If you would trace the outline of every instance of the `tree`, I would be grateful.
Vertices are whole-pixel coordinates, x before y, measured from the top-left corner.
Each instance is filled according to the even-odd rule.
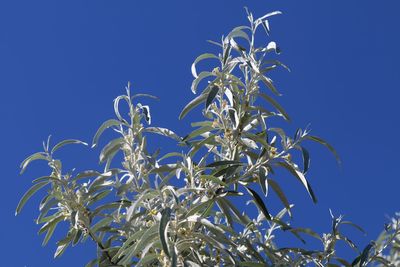
[[[304,145],[308,141],[317,142],[328,148],[340,162],[338,155],[332,146],[319,137],[310,134],[310,129],[299,129],[292,135],[287,135],[284,129],[274,127],[271,118],[277,117],[289,121],[289,116],[272,95],[280,96],[268,73],[278,67],[289,70],[287,66],[274,58],[280,51],[275,41],[259,46],[255,39],[256,31],[262,27],[268,36],[270,31],[269,18],[281,12],[273,12],[256,19],[247,11],[249,26],[236,26],[220,43],[212,42],[221,51],[217,54],[205,53],[196,58],[192,66],[193,80],[191,91],[197,95],[199,88],[205,88],[182,110],[181,119],[198,106],[202,106],[203,121],[191,123],[195,130],[182,138],[171,130],[151,125],[150,107],[136,101],[141,97],[156,98],[146,94],[132,94],[128,83],[125,94],[114,99],[115,119],[109,119],[102,124],[93,138],[92,147],[96,146],[103,132],[111,128],[120,136],[110,141],[101,151],[99,159],[104,166],[104,171],[87,170],[77,173],[63,170],[61,161],[54,156],[61,147],[71,144],[88,145],[80,140],[65,140],[51,147],[49,138],[42,151],[29,156],[21,164],[21,174],[33,161],[42,160],[48,163],[50,174],[33,180],[33,185],[22,198],[16,210],[17,215],[30,197],[42,188],[48,189],[39,206],[38,224],[43,224],[38,233],[46,233],[43,244],[47,244],[59,224],[65,221],[69,228],[64,238],[58,241],[55,257],[61,256],[68,246],[91,239],[97,244],[97,257],[86,266],[112,266],[303,266],[307,264],[318,266],[365,266],[369,264],[392,266],[398,265],[399,223],[395,218],[378,240],[367,245],[352,262],[337,256],[335,248],[338,241],[343,241],[358,251],[354,243],[340,231],[342,227],[350,226],[363,231],[360,227],[332,214],[332,232],[320,235],[307,228],[294,227],[290,224],[291,206],[273,173],[278,169],[284,169],[304,186],[304,193],[317,203],[316,195],[306,177],[310,161],[309,153]],[[186,152],[172,152],[161,156],[159,150],[148,152],[146,139],[148,134],[157,134],[175,140]],[[278,235],[292,236],[304,242],[302,235],[308,235],[320,241],[322,245],[318,250],[301,247],[280,247],[274,239]],[[277,214],[270,214],[267,203],[274,200],[267,195],[270,189],[275,191],[284,208]],[[197,62],[211,58],[220,65],[209,71],[197,72]],[[249,213],[242,204],[248,200],[257,208],[258,214]],[[121,102],[128,104],[129,114],[120,113]],[[114,159],[117,154],[122,154],[122,162],[117,165]]]

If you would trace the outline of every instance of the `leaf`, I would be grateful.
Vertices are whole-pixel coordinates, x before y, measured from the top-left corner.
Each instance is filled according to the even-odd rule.
[[[108,159],[108,157],[112,155],[121,148],[121,145],[125,142],[124,138],[120,137],[109,142],[103,149],[100,154],[100,156],[99,158],[101,163]]]
[[[306,174],[308,170],[310,165],[310,161],[309,152],[303,147],[301,147],[302,154],[304,166],[303,169],[303,173]]]
[[[218,59],[219,59],[218,56],[215,55],[211,53],[204,53],[196,58],[191,67],[191,71],[193,76],[196,78],[198,77],[196,69],[196,64],[202,60],[211,58]]]
[[[192,222],[196,222],[200,223],[205,226],[210,230],[213,230],[221,233],[224,234],[225,232],[222,228],[212,223],[208,220],[202,217],[202,216],[197,215],[193,215],[189,217],[184,221]]]
[[[188,103],[184,108],[180,114],[179,117],[180,120],[184,118],[188,112],[192,110],[194,108],[199,105],[206,100],[207,96],[207,94],[201,94]]]
[[[283,167],[289,171],[293,175],[297,178],[299,179],[306,189],[314,203],[318,202],[317,201],[316,197],[311,187],[311,186],[305,177],[303,173],[302,173],[290,164],[286,162],[277,162],[276,164]]]
[[[236,50],[241,53],[245,51],[246,51],[246,49],[238,44],[232,37],[230,40],[229,38],[229,44]]]
[[[200,178],[201,179],[209,180],[213,182],[222,186],[228,187],[226,186],[229,186],[218,178],[212,175],[201,175]]]
[[[273,84],[271,79],[263,75],[261,75],[261,79],[264,84],[276,95],[278,96],[282,96],[281,95],[278,90],[277,90]]]
[[[267,179],[269,184],[278,196],[281,201],[282,202],[284,206],[287,210],[290,216],[291,216],[291,210],[290,212],[291,207],[288,200],[287,199],[285,195],[277,182],[271,179]]]
[[[259,95],[263,98],[279,111],[285,119],[285,120],[289,121],[291,120],[289,116],[280,104],[271,97],[264,93],[259,93]]]
[[[63,220],[65,216],[61,215],[59,216],[45,224],[47,231],[46,235],[43,241],[42,246],[45,246],[48,242],[53,234],[59,222]]]
[[[88,170],[84,171],[80,173],[78,173],[75,177],[75,179],[79,179],[88,177],[92,177],[101,175],[98,171],[92,170]]]
[[[205,109],[209,109],[207,108],[209,107],[216,96],[219,90],[219,87],[217,86],[213,86],[207,96],[206,102]]]
[[[35,184],[25,193],[19,202],[17,207],[16,210],[15,215],[18,215],[28,200],[40,189],[47,185],[51,181],[44,181]]]
[[[98,128],[98,129],[93,139],[92,144],[92,148],[94,148],[98,143],[98,141],[102,133],[107,129],[113,126],[120,126],[122,122],[114,119],[110,119],[106,121]]]
[[[216,75],[211,72],[204,71],[200,73],[197,78],[193,80],[191,87],[192,92],[195,94],[196,94],[198,85],[204,78],[212,76],[214,76]]]
[[[214,128],[209,126],[203,126],[205,127],[201,127],[197,129],[196,129],[182,139],[184,141],[188,141],[202,134],[207,133],[213,130],[214,130]]]
[[[221,160],[223,161],[217,161],[210,164],[206,165],[206,167],[216,167],[226,165],[233,165],[231,164],[238,165],[243,165],[243,163],[239,161],[225,160]]]
[[[88,144],[79,140],[71,139],[67,140],[62,141],[55,145],[51,151],[51,155],[52,154],[56,151],[63,146],[67,145],[68,144],[81,144],[87,146]]]
[[[265,198],[268,194],[268,180],[265,175],[261,170],[261,168],[258,175],[258,181],[260,185],[265,196]]]
[[[141,106],[141,108],[145,117],[146,122],[150,125],[151,123],[151,118],[150,109],[148,105],[144,105],[146,106]]]
[[[280,54],[280,49],[277,45],[276,42],[270,41],[272,42],[269,42],[266,48],[265,52],[268,52],[273,51],[277,54]]]
[[[106,217],[104,218],[96,223],[96,224],[91,227],[91,231],[94,233],[95,233],[101,229],[102,227],[110,225],[113,221],[113,217]]]
[[[155,96],[149,94],[139,93],[141,94],[136,94],[131,97],[132,100],[139,97],[146,97],[151,98],[157,100],[159,100],[159,98]]]
[[[33,154],[28,157],[20,164],[20,168],[21,168],[20,174],[23,174],[27,167],[32,161],[37,160],[48,160],[46,153],[42,152],[38,152],[34,154]]]
[[[54,258],[56,258],[62,255],[65,251],[68,246],[72,240],[74,236],[73,234],[73,230],[71,231],[69,231],[66,237],[63,239],[57,242],[57,246],[58,244],[56,251],[54,255]]]
[[[153,133],[161,135],[172,138],[173,139],[179,142],[180,141],[182,141],[182,138],[180,137],[174,132],[168,129],[160,127],[148,127],[144,129],[144,131]]]
[[[365,230],[363,228],[356,224],[349,221],[341,221],[340,224],[346,224],[352,226],[364,234],[366,234]]]
[[[319,137],[315,136],[307,135],[303,138],[308,139],[317,142],[323,145],[330,150],[335,157],[339,165],[341,165],[341,160],[338,154],[334,148],[327,142]]]
[[[257,192],[253,190],[250,188],[246,187],[247,190],[252,196],[255,201],[255,203],[264,215],[267,220],[272,220],[272,218],[269,213],[264,203],[261,198],[257,193]]]
[[[161,218],[159,228],[160,242],[161,240],[162,247],[166,255],[168,255],[169,258],[170,256],[170,254],[168,244],[168,231],[167,226],[169,222],[171,214],[171,209],[168,207],[161,212]]]
[[[279,15],[283,13],[280,11],[274,11],[269,13],[268,13],[265,15],[257,19],[258,20],[262,21],[263,20],[275,15]]]
[[[363,267],[365,262],[367,261],[370,250],[375,246],[375,242],[373,241],[371,241],[364,249],[361,254],[359,260],[359,266],[362,267]]]

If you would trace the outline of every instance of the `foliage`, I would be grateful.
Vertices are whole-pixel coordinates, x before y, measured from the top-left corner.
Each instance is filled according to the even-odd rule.
[[[342,227],[351,226],[363,230],[340,217],[332,216],[332,231],[321,236],[308,228],[297,228],[290,225],[292,206],[273,175],[279,169],[284,169],[303,185],[306,194],[316,203],[317,198],[306,175],[310,165],[310,155],[304,145],[306,141],[317,142],[325,146],[339,159],[333,147],[319,137],[311,135],[309,129],[298,129],[291,137],[282,129],[273,126],[270,119],[276,117],[289,121],[289,115],[271,95],[280,95],[268,74],[279,67],[289,70],[287,66],[273,57],[281,52],[274,41],[259,47],[255,41],[256,30],[263,28],[268,36],[270,32],[269,18],[281,12],[273,12],[256,19],[247,11],[249,26],[237,26],[219,43],[213,42],[220,50],[219,54],[208,53],[200,55],[192,65],[193,81],[191,89],[197,96],[182,110],[181,119],[196,107],[202,105],[203,121],[192,123],[194,130],[182,138],[167,128],[151,126],[150,107],[137,102],[138,97],[155,97],[144,94],[131,95],[130,84],[125,93],[114,100],[115,119],[105,121],[94,136],[92,148],[96,146],[103,132],[111,128],[120,136],[108,142],[100,152],[99,160],[104,166],[104,171],[86,170],[77,174],[63,170],[61,161],[55,157],[55,152],[66,144],[87,144],[77,140],[66,140],[50,148],[50,139],[44,146],[43,150],[28,157],[21,163],[22,173],[32,161],[40,160],[48,162],[51,174],[33,180],[33,185],[22,198],[17,208],[18,214],[31,196],[44,187],[48,190],[40,203],[37,223],[42,225],[38,233],[46,233],[43,244],[47,244],[58,224],[67,222],[68,231],[63,239],[58,241],[55,257],[60,257],[69,246],[91,239],[98,245],[97,257],[85,266],[213,266],[303,266],[307,264],[318,266],[363,266],[375,262],[383,265],[398,264],[398,221],[392,223],[377,242],[368,245],[352,263],[336,255],[336,244],[342,240],[358,252],[352,241],[341,232]],[[175,140],[187,152],[172,152],[161,156],[159,150],[151,153],[146,149],[148,134],[157,134]],[[288,234],[304,242],[303,234],[321,241],[320,249],[311,250],[301,247],[279,247],[274,236]],[[270,188],[276,193],[283,209],[278,214],[271,214],[268,207]],[[197,64],[206,59],[212,59],[219,64],[213,70],[197,72]],[[242,205],[236,205],[247,201],[258,209],[257,217]],[[129,114],[120,114],[121,103],[128,104]],[[116,164],[113,160],[118,155],[122,156],[122,164]],[[389,250],[388,257],[382,254]]]

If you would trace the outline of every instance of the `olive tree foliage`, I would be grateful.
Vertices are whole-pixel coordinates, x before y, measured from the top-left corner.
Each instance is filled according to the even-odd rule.
[[[320,235],[308,228],[298,228],[291,225],[291,204],[279,184],[279,177],[273,176],[277,169],[283,169],[305,188],[303,194],[316,203],[317,198],[307,176],[311,158],[305,146],[307,141],[321,143],[337,156],[333,147],[319,137],[310,134],[310,129],[299,129],[289,136],[284,130],[273,126],[269,118],[276,117],[289,121],[289,116],[275,99],[280,94],[268,74],[276,68],[290,69],[276,58],[280,51],[276,43],[272,41],[260,46],[255,41],[256,32],[261,29],[268,38],[270,32],[269,19],[281,12],[273,12],[256,19],[247,11],[249,25],[236,27],[218,43],[212,42],[220,52],[201,54],[194,62],[191,69],[194,77],[191,89],[197,96],[183,108],[180,118],[184,117],[197,106],[201,106],[204,120],[192,123],[194,130],[182,138],[170,129],[151,126],[150,107],[137,101],[142,97],[155,97],[144,94],[132,94],[128,83],[125,95],[118,96],[114,101],[115,118],[105,121],[95,134],[91,147],[96,147],[103,132],[114,130],[119,137],[108,142],[100,152],[99,160],[104,166],[104,171],[84,170],[79,173],[64,170],[56,152],[66,144],[87,144],[78,140],[65,140],[51,147],[49,139],[42,150],[28,157],[21,163],[22,173],[32,161],[40,160],[47,162],[50,169],[48,175],[33,180],[33,185],[22,198],[17,208],[18,214],[31,196],[41,189],[46,189],[44,197],[40,202],[37,223],[41,225],[39,232],[45,234],[43,245],[47,244],[59,224],[63,224],[67,230],[63,239],[57,241],[56,257],[61,256],[68,247],[92,239],[97,245],[97,257],[85,266],[303,266],[309,264],[317,266],[365,266],[369,264],[392,266],[399,264],[398,247],[399,222],[395,220],[389,225],[376,243],[372,242],[359,251],[354,243],[340,231],[345,227],[360,227],[333,215],[331,231]],[[172,138],[185,151],[161,154],[159,150],[152,152],[147,151],[147,135],[158,134],[162,138]],[[304,241],[305,234],[320,241],[320,247],[313,249],[301,244],[297,247],[280,247],[274,238],[279,235]],[[349,261],[338,256],[335,249],[338,242],[344,242],[357,251],[357,258]],[[208,59],[217,64],[212,70],[198,72],[198,62]],[[275,215],[267,207],[273,201],[280,201],[283,209]],[[126,115],[120,108],[121,104],[127,105],[129,111]],[[258,212],[248,212],[248,205],[253,205]],[[122,155],[122,163],[115,160],[115,155]],[[269,190],[275,191],[276,198],[271,197]]]

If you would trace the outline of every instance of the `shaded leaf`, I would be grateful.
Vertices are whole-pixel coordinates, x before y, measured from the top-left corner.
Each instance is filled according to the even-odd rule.
[[[213,86],[207,96],[205,108],[208,109],[208,107],[209,107],[216,96],[219,90],[219,87],[217,86]]]
[[[170,254],[168,244],[168,231],[167,226],[169,222],[171,214],[171,209],[168,207],[161,212],[161,218],[159,228],[160,242],[161,240],[162,247],[166,255],[168,255],[169,258],[170,256]]]
[[[269,213],[264,203],[259,195],[255,191],[250,188],[246,187],[247,190],[251,195],[255,201],[255,203],[259,208],[264,215],[267,220],[272,220],[272,218]]]

